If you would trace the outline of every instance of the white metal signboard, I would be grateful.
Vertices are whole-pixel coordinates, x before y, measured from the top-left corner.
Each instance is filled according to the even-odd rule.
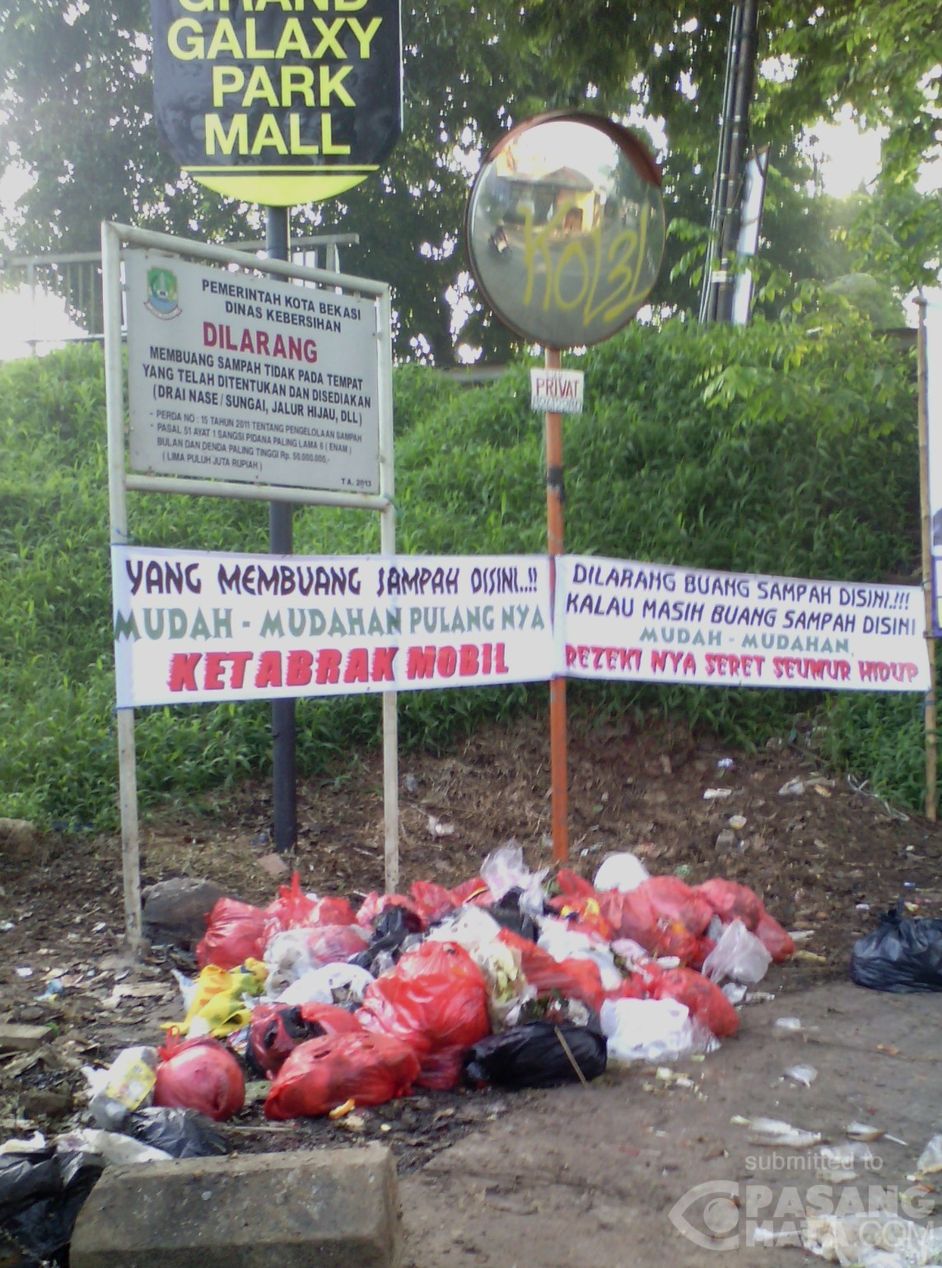
[[[125,251],[131,467],[152,474],[287,485],[300,488],[375,493],[379,488],[379,395],[380,337],[375,301],[325,288],[299,285],[196,263],[153,251],[136,249]]]

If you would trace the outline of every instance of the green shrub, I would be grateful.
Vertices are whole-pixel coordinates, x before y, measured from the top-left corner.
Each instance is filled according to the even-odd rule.
[[[914,573],[918,563],[918,482],[913,370],[910,354],[850,320],[830,328],[818,314],[818,328],[757,322],[751,329],[636,326],[570,362],[586,372],[586,410],[565,420],[566,544],[569,551],[749,572],[870,581]],[[0,367],[0,421],[5,442],[0,480],[0,785],[3,814],[105,828],[116,821],[116,790],[103,372],[100,348],[80,347]],[[530,410],[528,365],[520,363],[487,388],[460,388],[436,371],[408,365],[395,371],[397,538],[402,553],[463,554],[543,552],[546,538],[542,419]],[[814,714],[813,741],[824,758],[906,805],[919,805],[922,794],[921,700],[905,695],[813,695],[783,691],[572,683],[572,709],[601,717],[656,710],[748,746],[790,730],[796,713]],[[167,796],[187,798],[270,767],[269,710],[264,704],[233,704],[138,711],[139,792],[143,806]],[[186,548],[265,551],[268,507],[247,501],[130,494],[130,533],[141,543]],[[545,687],[404,693],[400,698],[401,744],[438,750],[482,721],[545,706]],[[380,703],[372,697],[298,702],[298,766],[307,773],[380,736]],[[379,547],[378,516],[308,507],[294,513],[294,549],[307,555],[375,552]]]

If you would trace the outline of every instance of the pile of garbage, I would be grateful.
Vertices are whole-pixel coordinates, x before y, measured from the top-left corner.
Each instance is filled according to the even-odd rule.
[[[736,1005],[769,968],[794,953],[793,941],[749,887],[719,878],[692,887],[676,876],[651,876],[631,853],[610,856],[590,883],[571,870],[530,872],[518,846],[504,846],[487,857],[478,875],[453,888],[417,880],[406,894],[369,894],[357,910],[344,898],[303,893],[297,873],[266,908],[224,897],[215,902],[196,952],[198,977],[178,976],[186,1015],[168,1024],[162,1046],[126,1049],[98,1079],[90,1107],[98,1127],[120,1129],[122,1117],[147,1105],[192,1110],[221,1122],[237,1114],[244,1104],[246,1074],[269,1081],[263,1112],[272,1120],[341,1115],[407,1095],[413,1088],[448,1090],[460,1085],[523,1088],[594,1079],[612,1065],[708,1052],[739,1029]]]

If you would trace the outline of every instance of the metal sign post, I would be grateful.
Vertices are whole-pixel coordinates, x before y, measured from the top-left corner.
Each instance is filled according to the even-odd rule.
[[[127,493],[133,491],[243,498],[290,508],[291,504],[343,507],[380,512],[382,552],[395,554],[394,471],[392,403],[391,307],[387,284],[272,259],[263,261],[228,248],[105,223],[102,234],[111,542],[129,544]],[[117,715],[126,931],[129,949],[136,952],[141,942],[138,816],[133,708],[122,707]],[[387,885],[395,883],[398,863],[398,785],[394,691],[383,695]],[[345,403],[352,420],[343,445],[327,434],[336,428],[324,415],[322,373],[360,380],[367,392]],[[296,402],[290,433],[277,411],[252,394],[279,380],[265,370],[289,363],[297,365]],[[251,290],[263,309],[250,325],[227,323],[225,303],[237,287],[243,303]],[[289,333],[297,327],[281,318],[322,308],[335,315],[317,319],[316,338]],[[122,292],[126,284],[128,301],[127,399],[131,426],[125,431],[125,376],[122,345]],[[232,373],[227,350],[241,347],[240,358],[259,368]],[[286,280],[310,283],[309,287],[285,287]],[[292,444],[301,433],[308,448]],[[303,461],[317,450],[318,462]]]
[[[627,324],[646,300],[659,271],[665,235],[660,173],[647,149],[624,126],[599,116],[563,111],[522,122],[505,135],[486,156],[470,193],[466,218],[466,241],[472,273],[495,314],[520,337],[544,345],[546,372],[536,391],[547,403],[545,422],[548,548],[554,588],[556,561],[563,551],[564,480],[561,410],[551,409],[554,397],[570,411],[581,406],[581,384],[560,375],[560,350],[602,342]],[[550,727],[553,858],[559,863],[568,857],[567,729],[565,679],[557,675],[550,685]]]
[[[550,681],[551,813],[552,821],[553,859],[558,862],[568,859],[568,737],[565,677],[556,675]],[[564,478],[562,416],[559,412],[547,411],[545,416],[546,482],[547,512],[547,542],[551,565],[551,600],[555,605],[556,575],[556,560],[564,552]],[[559,350],[547,348],[545,352],[546,371],[558,370],[561,366]]]
[[[273,701],[271,708],[272,752],[272,820],[274,841],[277,852],[286,852],[294,847],[297,837],[296,742],[296,711],[294,699],[287,698]],[[291,555],[293,548],[293,508],[290,503],[272,502],[269,507],[269,545],[272,554]],[[269,207],[267,211],[266,230],[267,253],[272,259],[288,260],[290,255],[290,209]]]

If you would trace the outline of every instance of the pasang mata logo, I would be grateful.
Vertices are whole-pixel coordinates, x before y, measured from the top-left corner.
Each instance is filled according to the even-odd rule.
[[[162,320],[168,320],[179,316],[181,312],[178,302],[178,285],[176,276],[171,270],[164,267],[152,267],[147,270],[147,298],[144,305],[149,311]]]
[[[745,1247],[804,1246],[844,1264],[855,1262],[861,1249],[888,1251],[904,1257],[893,1263],[934,1263],[942,1245],[942,1230],[927,1222],[933,1206],[922,1189],[872,1183],[856,1185],[821,1183],[777,1186],[751,1181],[745,1183],[720,1179],[701,1182],[686,1192],[669,1211],[670,1222],[685,1239],[703,1250],[727,1252]]]

